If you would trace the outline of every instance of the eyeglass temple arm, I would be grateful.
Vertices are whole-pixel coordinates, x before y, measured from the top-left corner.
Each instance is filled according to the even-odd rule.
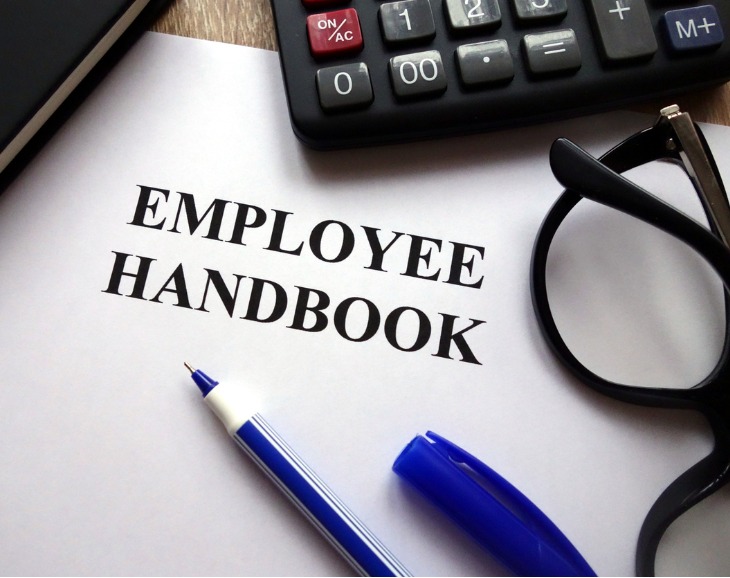
[[[658,546],[665,531],[677,518],[728,482],[730,457],[727,446],[721,442],[717,441],[712,453],[684,473],[663,491],[650,510],[642,526],[639,536],[636,555],[636,571],[638,576],[653,576],[655,572],[655,559]]]
[[[707,216],[725,245],[730,247],[730,208],[727,197],[718,176],[718,171],[704,138],[697,130],[689,115],[680,111],[678,106],[674,105],[661,109],[659,122],[668,122],[674,131],[678,143],[667,142],[668,147],[674,146],[679,148],[679,152],[685,169],[694,183]]]
[[[567,139],[558,139],[553,143],[550,153],[550,164],[556,178],[564,187],[583,197],[616,209],[642,220],[680,239],[701,254],[718,273],[722,279],[727,291],[730,292],[730,257],[727,246],[701,225],[652,194],[634,184],[609,168]]]

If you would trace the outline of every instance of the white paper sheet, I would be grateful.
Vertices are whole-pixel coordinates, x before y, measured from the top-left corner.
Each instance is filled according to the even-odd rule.
[[[432,429],[472,452],[513,482],[556,522],[599,574],[631,575],[637,534],[647,510],[666,486],[710,449],[711,439],[702,418],[682,412],[639,408],[604,399],[571,378],[546,349],[532,312],[528,278],[532,244],[542,219],[560,191],[547,163],[551,140],[565,135],[597,155],[653,120],[626,112],[451,140],[322,154],[303,149],[290,131],[276,53],[150,33],[146,35],[0,198],[0,346],[3,375],[0,399],[0,568],[2,574],[339,575],[351,571],[229,439],[203,404],[182,363],[185,359],[221,380],[240,382],[263,400],[262,413],[413,573],[424,575],[486,575],[506,572],[389,470],[397,454],[414,435]],[[619,377],[669,385],[695,383],[714,365],[722,340],[721,289],[704,266],[660,232],[586,204],[562,230],[555,249],[555,305],[582,355]],[[660,548],[659,572],[727,574],[728,492],[724,490],[669,534]],[[267,324],[245,319],[253,277],[279,284],[289,299],[282,318]],[[634,176],[698,216],[699,204],[677,173],[653,167]],[[324,331],[297,331],[294,310],[300,290],[331,299]],[[193,197],[198,217],[218,199],[225,211],[218,240],[208,239],[211,213],[192,234],[183,213],[174,227],[182,192]],[[463,335],[477,363],[464,362],[453,343],[448,358],[436,356],[443,319],[456,316],[456,329],[484,321]],[[128,254],[126,272],[153,258],[141,299],[132,298],[134,278],[112,283],[115,254]],[[390,344],[382,325],[398,319],[397,345],[405,350],[415,343],[416,309],[429,321],[431,337],[418,351],[405,352]],[[377,333],[361,343],[343,338],[334,323],[335,308],[350,321],[342,331],[355,339],[365,332],[366,299],[381,314]],[[232,316],[211,288],[203,304],[208,269],[218,272],[231,292],[242,275]],[[722,171],[730,176],[728,128],[706,127]],[[378,229],[383,244],[402,232],[376,272],[364,227]],[[267,218],[233,243],[237,205],[251,205],[246,222]],[[593,304],[617,327],[579,326]],[[465,245],[465,266],[449,282],[454,243]],[[287,213],[278,251],[270,249],[276,216]],[[408,266],[409,247],[420,238],[424,257]],[[134,217],[144,187],[153,188],[147,208]],[[260,318],[273,306],[271,285],[266,283]],[[340,250],[352,231],[352,253]],[[182,274],[189,303],[180,300]],[[649,353],[661,360],[646,367]]]

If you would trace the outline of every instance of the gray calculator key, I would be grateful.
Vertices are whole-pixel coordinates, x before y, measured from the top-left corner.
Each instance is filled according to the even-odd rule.
[[[356,63],[319,69],[316,74],[316,81],[321,109],[328,111],[346,108],[364,107],[373,102],[373,93],[368,68],[364,62]]]
[[[540,75],[544,74],[567,73],[574,72],[580,68],[582,63],[581,54],[574,31],[570,28],[542,33],[526,35],[523,39],[523,44],[529,70],[534,74]]]
[[[435,25],[429,0],[401,0],[396,2],[392,2],[381,5],[379,9],[379,16],[383,38],[388,43],[393,44],[414,41],[422,41],[429,40],[435,36]]]
[[[567,0],[512,0],[518,20],[526,22],[531,22],[543,19],[558,19],[567,15]]]
[[[491,83],[510,81],[514,76],[514,66],[507,42],[503,39],[463,45],[457,47],[457,60],[461,79],[465,85],[472,86]]]
[[[448,21],[451,28],[458,31],[463,30],[472,30],[487,27],[498,26],[501,21],[501,12],[498,0],[445,0],[445,4]]]
[[[599,42],[602,54],[606,60],[611,62],[649,57],[657,51],[658,46],[645,0],[588,0],[589,11],[591,11],[599,33]]]
[[[403,97],[436,96],[446,90],[447,82],[441,57],[438,51],[433,50],[397,56],[390,59],[389,69],[394,92],[397,97]]]

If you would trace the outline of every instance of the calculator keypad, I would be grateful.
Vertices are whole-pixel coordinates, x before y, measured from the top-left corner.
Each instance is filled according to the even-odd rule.
[[[302,141],[316,148],[338,148],[486,130],[592,112],[644,98],[657,97],[730,79],[730,43],[724,30],[730,30],[730,0],[272,0],[293,128]]]

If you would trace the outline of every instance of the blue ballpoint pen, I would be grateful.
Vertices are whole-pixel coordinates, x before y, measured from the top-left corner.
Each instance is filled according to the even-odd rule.
[[[206,403],[223,423],[229,433],[237,443],[324,535],[343,557],[362,575],[377,576],[412,576],[409,572],[306,464],[255,410],[244,392],[238,388],[219,383],[200,371],[184,363],[202,393]]]

